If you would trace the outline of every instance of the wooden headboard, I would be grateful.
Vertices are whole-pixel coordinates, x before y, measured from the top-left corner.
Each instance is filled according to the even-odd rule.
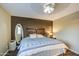
[[[46,35],[45,30],[45,28],[26,28],[26,33],[27,37],[29,34],[33,34],[34,33],[39,34]]]

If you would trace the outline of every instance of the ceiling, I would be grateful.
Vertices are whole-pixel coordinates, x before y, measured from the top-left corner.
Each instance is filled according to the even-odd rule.
[[[48,20],[52,20],[52,21],[65,16],[76,12],[79,11],[79,4],[77,3],[55,3],[55,8],[54,12],[50,15],[44,13],[43,10],[43,4],[45,3],[1,3],[0,6],[6,10],[7,12],[11,14],[11,16],[15,16],[26,17],[39,19]]]

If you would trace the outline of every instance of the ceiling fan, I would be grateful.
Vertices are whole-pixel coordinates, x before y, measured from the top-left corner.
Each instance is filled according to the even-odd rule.
[[[55,5],[55,3],[45,3],[43,7],[44,11],[44,13],[50,14],[53,13]]]

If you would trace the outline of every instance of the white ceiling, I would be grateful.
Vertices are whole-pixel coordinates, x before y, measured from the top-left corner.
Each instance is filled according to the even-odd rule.
[[[73,13],[79,11],[79,4],[77,3],[56,3],[55,7],[55,11],[50,15],[44,13],[43,10],[43,4],[45,3],[4,3],[0,4],[5,10],[13,16],[27,17],[41,19],[48,20],[52,20],[52,21],[62,17]]]

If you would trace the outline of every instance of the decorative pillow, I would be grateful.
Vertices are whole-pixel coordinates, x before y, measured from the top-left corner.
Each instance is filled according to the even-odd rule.
[[[32,38],[36,38],[36,34],[29,34],[29,37]]]
[[[39,38],[43,38],[44,36],[40,34],[36,34],[36,37]]]

